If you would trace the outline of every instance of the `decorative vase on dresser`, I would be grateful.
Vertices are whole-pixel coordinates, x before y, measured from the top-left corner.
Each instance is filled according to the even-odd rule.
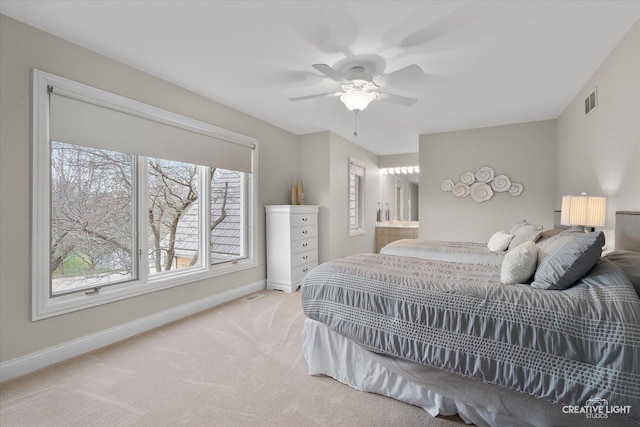
[[[281,290],[290,293],[294,292],[299,287],[304,276],[314,267],[318,265],[318,234],[317,230],[318,218],[318,206],[314,205],[266,205],[267,277],[267,289]]]

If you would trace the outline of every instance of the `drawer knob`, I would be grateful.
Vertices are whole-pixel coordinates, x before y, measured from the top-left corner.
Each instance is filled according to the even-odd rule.
[[[304,273],[308,272],[308,268],[305,268],[304,270],[303,268],[303,272],[306,272]]]
[[[301,246],[306,247],[308,246],[308,243],[305,243]]]
[[[303,256],[303,258],[304,260],[308,259],[308,256]]]
[[[301,221],[305,222],[309,219],[305,217],[301,219],[303,220]]]
[[[306,235],[308,231],[306,230],[305,230],[301,233],[304,234]]]

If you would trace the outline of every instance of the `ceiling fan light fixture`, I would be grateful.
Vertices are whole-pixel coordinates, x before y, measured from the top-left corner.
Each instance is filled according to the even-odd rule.
[[[355,90],[344,93],[339,98],[350,111],[362,111],[368,106],[370,102],[377,98],[378,93],[374,92],[370,92]]]

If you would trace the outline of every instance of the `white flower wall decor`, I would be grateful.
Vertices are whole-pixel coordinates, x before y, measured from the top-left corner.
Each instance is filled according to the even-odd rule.
[[[458,182],[448,178],[444,179],[440,186],[443,191],[450,192],[458,198],[463,198],[469,196],[477,203],[481,203],[491,199],[495,193],[505,193],[511,196],[516,197],[522,194],[524,188],[523,184],[511,181],[507,175],[502,174],[496,175],[493,168],[488,166],[480,167],[475,173],[468,171],[461,174]]]

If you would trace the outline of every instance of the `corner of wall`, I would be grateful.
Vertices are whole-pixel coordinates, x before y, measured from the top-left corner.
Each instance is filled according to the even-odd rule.
[[[556,184],[555,203],[559,208],[562,195],[586,193],[607,198],[606,224],[604,228],[608,241],[613,242],[615,210],[640,210],[640,193],[636,184],[640,181],[640,118],[640,78],[640,20],[633,25],[559,116],[557,120],[556,141]],[[584,105],[585,97],[597,87],[597,106],[586,116]]]

